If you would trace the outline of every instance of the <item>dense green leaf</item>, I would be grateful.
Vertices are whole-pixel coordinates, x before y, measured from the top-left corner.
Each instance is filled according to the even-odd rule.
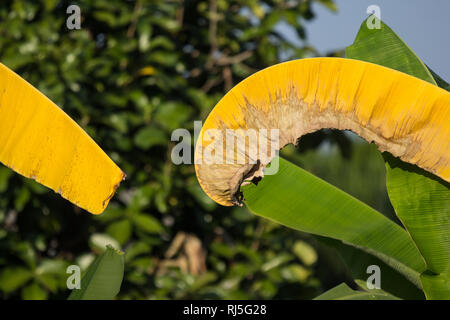
[[[45,300],[47,297],[47,292],[36,282],[32,282],[31,284],[27,286],[22,289],[22,298],[25,300]]]
[[[142,129],[136,134],[136,135],[134,139],[135,144],[139,147],[145,150],[155,145],[163,145],[167,144],[168,138],[162,131],[157,129],[158,128],[151,127],[147,127]]]
[[[10,268],[5,268],[1,271],[0,276],[0,289],[7,293],[11,292],[19,288],[33,277],[32,273],[28,270],[24,268],[18,267],[8,267]]]
[[[151,233],[161,233],[164,229],[160,222],[153,217],[149,215],[141,214],[137,214],[133,215],[134,224],[135,223],[137,227],[146,232]]]
[[[110,245],[115,248],[120,248],[118,241],[112,237],[106,234],[99,233],[96,233],[92,234],[89,240],[90,247],[95,251],[100,252],[101,252],[105,251],[107,246]]]
[[[256,185],[249,185],[242,188],[246,205],[256,214],[295,229],[319,235],[338,239],[364,250],[376,256],[403,274],[410,280],[418,285],[420,273],[425,270],[423,259],[409,236],[402,228],[375,210],[344,192],[309,173],[285,160],[280,157],[279,170],[275,175],[268,175]]]
[[[126,219],[112,223],[107,229],[106,232],[111,236],[117,240],[121,245],[128,241],[132,233],[132,225],[130,221]]]

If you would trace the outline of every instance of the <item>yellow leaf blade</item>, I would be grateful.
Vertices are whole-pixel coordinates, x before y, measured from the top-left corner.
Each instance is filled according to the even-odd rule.
[[[89,212],[96,214],[103,212],[123,178],[124,174],[120,169],[84,131],[66,114],[50,100],[31,85],[4,65],[0,64],[0,161],[7,166],[26,177],[31,178],[61,194],[61,196]]]
[[[195,152],[197,177],[202,187],[211,198],[222,205],[241,204],[238,195],[240,185],[243,181],[262,176],[262,170],[270,161],[272,157],[260,158],[256,165],[250,153],[251,148],[260,150],[260,146],[241,146],[234,150],[235,158],[245,159],[245,163],[229,163],[225,157],[228,150],[214,150],[227,144],[226,130],[253,129],[257,131],[279,129],[279,148],[296,141],[303,135],[324,128],[350,130],[370,142],[374,142],[381,151],[387,151],[405,161],[416,165],[450,182],[450,93],[436,86],[398,71],[362,61],[339,58],[312,58],[286,62],[265,69],[252,75],[237,85],[222,98],[205,121]],[[205,134],[212,128],[222,134]],[[217,155],[223,156],[221,164],[217,163]]]

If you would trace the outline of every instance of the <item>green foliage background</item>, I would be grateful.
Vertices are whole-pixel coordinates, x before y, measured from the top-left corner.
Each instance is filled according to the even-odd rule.
[[[244,208],[227,208],[216,205],[199,188],[192,165],[173,165],[170,159],[172,129],[186,128],[193,132],[193,121],[204,119],[217,101],[235,84],[256,71],[284,60],[313,56],[319,54],[305,42],[301,47],[292,46],[282,31],[292,27],[301,39],[306,40],[304,22],[313,18],[312,1],[252,0],[95,1],[19,0],[0,3],[0,61],[15,71],[43,92],[77,121],[126,173],[127,177],[105,213],[99,216],[90,215],[34,182],[23,178],[4,166],[0,168],[0,299],[65,299],[68,295],[65,269],[70,264],[79,264],[83,271],[108,242],[125,251],[125,277],[118,299],[210,298],[312,298],[343,281],[350,283],[350,272],[337,252],[317,238],[282,227],[252,215]],[[392,211],[385,191],[384,164],[374,148],[339,132],[323,131],[306,137],[300,142],[300,152],[291,147],[283,151],[286,157],[392,217]],[[80,5],[82,18],[80,30],[68,30],[66,8],[71,4]],[[331,0],[316,1],[332,10],[337,10]]]

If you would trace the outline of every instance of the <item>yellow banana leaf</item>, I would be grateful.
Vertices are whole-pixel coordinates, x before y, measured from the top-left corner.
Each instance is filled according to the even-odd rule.
[[[121,170],[86,133],[83,129],[79,126],[55,104],[26,81],[4,65],[0,63],[0,161],[7,166],[26,177],[31,178],[52,189],[66,199],[91,213],[98,214],[103,212],[125,175]]]
[[[250,152],[254,149],[262,146],[240,146],[233,150],[244,163],[230,162],[224,157],[230,150],[221,153],[217,148],[226,144],[227,130],[235,131],[253,129],[257,131],[279,129],[279,148],[291,143],[295,144],[302,135],[324,128],[351,130],[369,142],[374,142],[381,151],[387,151],[406,162],[414,164],[450,182],[450,93],[427,82],[398,71],[363,61],[339,58],[312,58],[281,63],[258,72],[238,84],[219,101],[205,122],[195,152],[197,177],[202,188],[213,200],[223,205],[240,204],[240,186],[244,181],[263,177],[263,169],[272,159],[274,155],[254,159],[254,154],[260,155],[260,151]],[[207,134],[213,131],[221,135]]]

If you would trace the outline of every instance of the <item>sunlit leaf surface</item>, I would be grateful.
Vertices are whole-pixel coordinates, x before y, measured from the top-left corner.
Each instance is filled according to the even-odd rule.
[[[83,130],[66,114],[57,106],[45,96],[23,79],[5,66],[0,63],[0,161],[15,171],[52,189],[63,197],[94,214],[103,212],[119,184],[124,177],[124,173],[113,162]]]

